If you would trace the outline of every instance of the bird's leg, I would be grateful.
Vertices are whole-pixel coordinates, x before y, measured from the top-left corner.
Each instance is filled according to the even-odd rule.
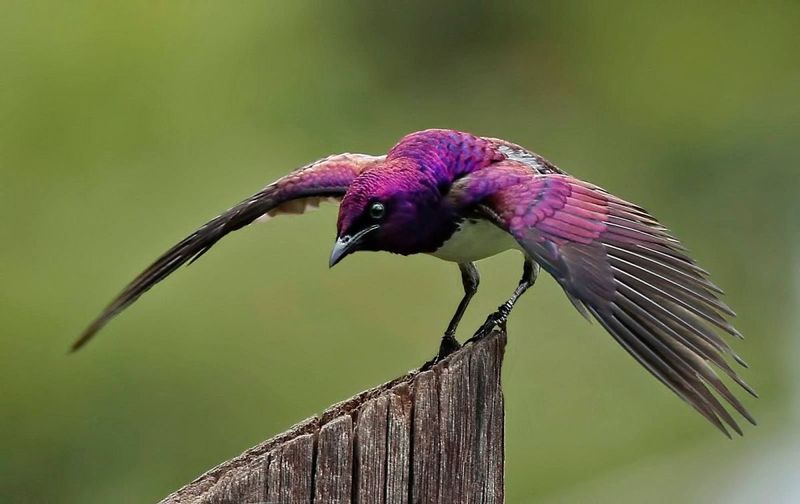
[[[497,326],[505,331],[506,322],[509,315],[519,297],[536,282],[539,271],[539,265],[526,257],[523,270],[523,274],[518,285],[510,297],[506,302],[499,306],[497,311],[489,315],[484,323],[473,336],[469,341],[475,341],[487,336]]]
[[[455,337],[457,327],[471,299],[477,290],[480,280],[479,273],[474,263],[459,263],[464,294],[449,324],[441,341],[440,348],[436,360],[440,360],[461,347]]]

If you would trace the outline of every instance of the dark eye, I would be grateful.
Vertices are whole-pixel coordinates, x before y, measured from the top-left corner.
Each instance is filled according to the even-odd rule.
[[[377,220],[382,219],[385,213],[385,208],[383,204],[379,202],[376,202],[371,204],[369,208],[369,215],[372,219]]]

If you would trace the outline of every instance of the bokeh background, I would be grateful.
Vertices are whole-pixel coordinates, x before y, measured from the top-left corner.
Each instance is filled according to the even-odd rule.
[[[0,502],[154,502],[209,468],[335,402],[415,367],[432,355],[462,288],[455,267],[430,258],[361,254],[328,271],[327,259],[334,235],[335,207],[246,228],[152,291],[77,355],[66,355],[68,344],[119,289],[155,257],[199,225],[292,168],[337,151],[384,153],[402,134],[440,126],[502,137],[528,146],[571,172],[649,208],[679,235],[727,293],[747,341],[733,343],[752,365],[743,375],[761,392],[761,400],[745,399],[761,424],[730,442],[638,366],[596,325],[585,324],[550,278],[542,278],[513,313],[504,377],[507,406],[507,502],[796,502],[800,497],[799,258],[800,4],[793,2],[461,2],[452,4],[415,1],[390,6],[364,0],[356,2],[2,2],[0,15]],[[482,286],[461,328],[466,336],[516,285],[521,261],[514,252],[481,262]]]

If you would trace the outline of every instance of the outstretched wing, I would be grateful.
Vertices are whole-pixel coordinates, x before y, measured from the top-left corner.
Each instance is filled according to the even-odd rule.
[[[80,348],[112,318],[131,304],[145,292],[184,264],[193,262],[205,253],[222,237],[249,224],[259,218],[268,217],[283,213],[303,213],[308,207],[315,207],[324,199],[341,199],[352,181],[364,168],[382,160],[383,156],[372,156],[360,154],[339,154],[320,160],[298,169],[279,179],[207,223],[167,251],[137,277],[113,300],[72,345],[72,351]]]
[[[474,204],[491,220],[511,234],[526,252],[558,281],[576,308],[585,316],[591,315],[644,367],[727,435],[725,423],[741,434],[739,426],[707,386],[713,389],[751,423],[756,422],[708,364],[713,364],[751,393],[756,394],[728,364],[723,356],[727,354],[744,365],[714,328],[741,337],[726,319],[735,315],[719,297],[722,291],[708,280],[708,275],[688,255],[685,248],[654,218],[640,207],[617,198],[600,188],[564,174],[535,174],[523,162],[508,160],[471,174],[458,182],[451,190],[459,205]]]

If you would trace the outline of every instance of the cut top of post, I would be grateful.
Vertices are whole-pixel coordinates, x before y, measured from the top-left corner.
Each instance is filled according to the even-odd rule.
[[[504,491],[504,406],[500,380],[506,335],[499,331],[478,342],[469,344],[426,370],[416,370],[340,403],[212,469],[164,499],[161,504],[279,503],[283,504],[356,503],[502,503]]]

